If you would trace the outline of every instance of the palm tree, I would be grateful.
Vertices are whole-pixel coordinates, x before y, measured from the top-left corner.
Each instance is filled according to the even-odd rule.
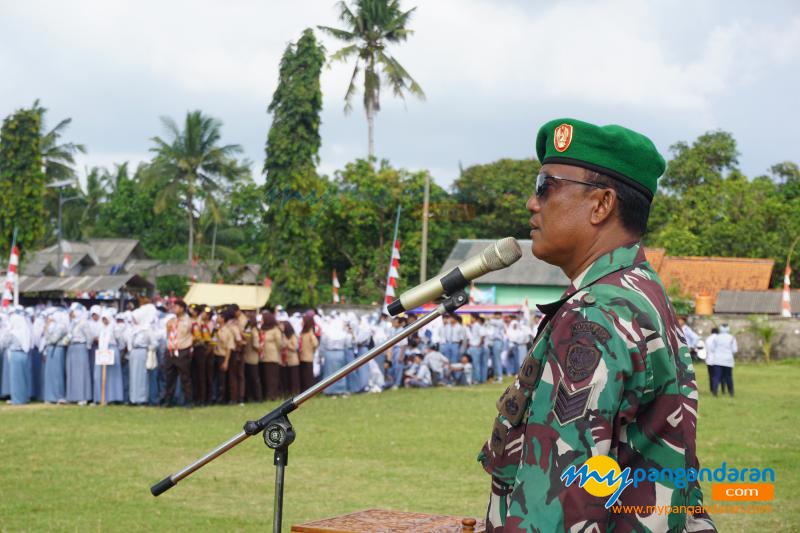
[[[51,130],[46,133],[44,118],[48,108],[42,108],[37,98],[32,107],[39,112],[41,119],[41,135],[40,147],[47,183],[76,178],[76,174],[74,169],[75,161],[74,157],[78,153],[86,153],[86,148],[83,144],[69,143],[58,144],[60,139],[71,122],[72,118],[67,118],[61,121]]]
[[[404,98],[404,90],[421,99],[425,98],[423,90],[400,63],[392,56],[385,53],[388,45],[404,41],[414,32],[406,27],[412,14],[416,7],[404,12],[400,8],[400,0],[355,0],[355,13],[344,0],[337,3],[340,19],[348,29],[338,29],[326,26],[317,26],[320,30],[348,44],[331,56],[331,61],[346,61],[352,57],[356,58],[355,65],[345,97],[345,112],[352,111],[352,98],[356,91],[356,81],[360,72],[364,70],[364,103],[368,124],[368,152],[370,157],[374,157],[374,121],[376,113],[380,110],[380,97],[381,73],[385,76],[396,97]]]
[[[161,213],[169,202],[177,202],[186,207],[189,224],[188,255],[189,264],[193,259],[193,249],[197,202],[214,203],[213,193],[219,190],[225,182],[232,183],[249,171],[247,163],[240,164],[232,156],[243,151],[240,145],[227,145],[219,146],[221,122],[196,110],[187,113],[183,131],[169,117],[161,117],[162,122],[171,138],[168,142],[159,137],[152,138],[156,146],[150,149],[155,154],[153,178],[163,180],[164,185],[156,198],[155,213]]]

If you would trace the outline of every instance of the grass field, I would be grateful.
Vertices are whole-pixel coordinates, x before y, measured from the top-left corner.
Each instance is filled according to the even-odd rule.
[[[156,499],[150,495],[148,486],[187,464],[239,431],[244,420],[264,414],[270,404],[190,410],[117,407],[59,407],[36,404],[20,407],[2,406],[0,417],[0,531],[271,531],[274,472],[272,453],[259,437],[250,439]],[[299,435],[291,449],[286,481],[285,525],[371,507],[480,517],[485,511],[489,482],[475,457],[491,426],[495,401],[503,388],[498,384],[469,388],[398,391],[340,399],[321,398],[310,401],[290,417]],[[793,494],[800,489],[798,406],[800,399],[800,362],[789,361],[763,365],[739,365],[735,370],[737,398],[712,398],[707,391],[706,368],[697,368],[701,388],[698,451],[703,466],[772,467],[777,473],[772,515],[714,515],[720,531],[800,531],[800,500]],[[710,486],[705,489],[710,504]]]

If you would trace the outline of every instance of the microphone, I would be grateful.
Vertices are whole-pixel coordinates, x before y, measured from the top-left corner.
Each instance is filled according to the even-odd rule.
[[[389,304],[387,308],[390,315],[394,316],[433,300],[444,294],[450,295],[466,287],[470,281],[489,272],[506,268],[521,258],[522,252],[520,246],[512,236],[497,241],[484,249],[481,253],[466,260],[448,273],[433,278],[403,293],[400,297]]]

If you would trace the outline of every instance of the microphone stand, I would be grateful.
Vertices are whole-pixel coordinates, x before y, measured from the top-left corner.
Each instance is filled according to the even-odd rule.
[[[283,500],[285,468],[288,464],[288,448],[295,439],[296,435],[292,426],[288,419],[288,415],[308,400],[316,396],[333,383],[337,382],[410,335],[444,314],[452,312],[468,302],[467,295],[462,288],[446,298],[431,312],[348,364],[335,373],[301,393],[288,400],[258,420],[245,422],[243,431],[220,445],[204,456],[175,473],[165,478],[151,487],[152,496],[158,496],[173,487],[179,482],[210,462],[227,452],[250,437],[262,432],[265,444],[274,451],[273,463],[276,467],[273,533],[280,533],[283,513]]]

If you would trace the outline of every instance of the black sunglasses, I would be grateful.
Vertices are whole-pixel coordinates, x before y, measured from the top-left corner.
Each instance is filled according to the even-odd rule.
[[[536,186],[535,193],[538,198],[543,198],[546,194],[549,187],[549,179],[579,184],[594,188],[603,189],[608,187],[606,185],[586,182],[550,175],[546,173],[539,173],[536,180]]]

